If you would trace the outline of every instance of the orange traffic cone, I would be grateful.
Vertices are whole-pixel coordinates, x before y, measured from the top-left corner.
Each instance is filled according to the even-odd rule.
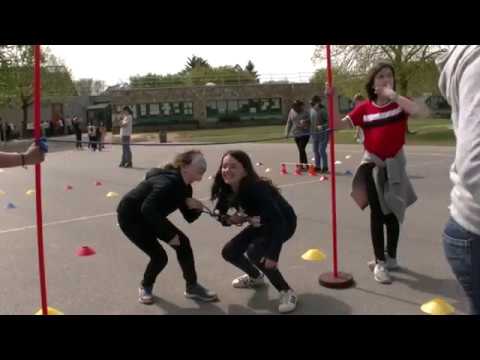
[[[281,164],[281,168],[280,171],[281,175],[287,175],[288,173],[287,169],[286,164]]]

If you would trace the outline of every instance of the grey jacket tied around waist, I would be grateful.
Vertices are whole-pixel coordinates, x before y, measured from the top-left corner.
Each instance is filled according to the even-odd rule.
[[[406,171],[406,159],[402,148],[393,158],[388,158],[384,161],[375,155],[366,151],[358,168],[353,179],[351,196],[362,210],[368,206],[367,183],[368,163],[374,163],[375,167],[372,173],[382,211],[385,214],[394,213],[400,224],[403,223],[406,209],[416,201],[417,197]]]

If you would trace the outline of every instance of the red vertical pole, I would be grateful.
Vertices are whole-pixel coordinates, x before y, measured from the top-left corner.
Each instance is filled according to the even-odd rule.
[[[43,315],[48,315],[47,297],[45,271],[43,240],[42,198],[41,197],[41,164],[35,164],[35,183],[36,205],[37,238],[38,248],[39,269],[42,311]],[[41,70],[41,50],[40,45],[34,45],[34,137],[37,144],[41,136]]]
[[[327,75],[327,80],[329,92],[328,99],[328,116],[330,133],[329,131],[330,151],[331,186],[331,198],[332,220],[333,253],[333,273],[334,277],[338,277],[337,250],[337,234],[336,211],[336,183],[335,160],[335,150],[334,113],[334,102],[332,91],[333,82],[331,64],[331,58],[330,45],[326,45]]]

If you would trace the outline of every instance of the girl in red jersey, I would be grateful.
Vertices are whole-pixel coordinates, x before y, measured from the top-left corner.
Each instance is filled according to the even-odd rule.
[[[369,205],[371,210],[371,234],[375,259],[368,263],[376,281],[384,284],[391,283],[390,270],[398,269],[397,254],[400,226],[403,221],[406,208],[416,201],[416,196],[406,172],[406,161],[403,149],[405,142],[405,135],[409,116],[419,114],[425,110],[422,106],[396,92],[395,72],[393,66],[387,63],[379,63],[370,70],[365,90],[368,95],[368,100],[361,103],[352,110],[342,121],[347,121],[352,126],[359,126],[364,131],[364,144],[365,152],[361,163],[355,175],[352,186],[352,197],[362,209]],[[384,233],[384,225],[387,230],[387,243],[385,248]]]

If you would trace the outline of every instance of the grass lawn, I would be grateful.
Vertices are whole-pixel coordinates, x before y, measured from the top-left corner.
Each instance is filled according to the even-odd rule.
[[[237,128],[184,131],[175,132],[175,141],[188,142],[232,142],[252,140],[271,139],[276,139],[262,142],[271,142],[280,143],[290,141],[282,138],[284,133],[284,126],[277,125],[275,126],[265,126]],[[416,134],[407,135],[407,144],[414,145],[436,145],[451,146],[455,145],[455,139],[453,131],[450,127],[452,122],[448,119],[414,119],[409,122],[409,128]],[[345,144],[354,144],[355,142],[353,138],[354,130],[343,130],[335,132],[335,139],[336,143]]]
[[[198,142],[202,143],[221,142],[244,142],[267,139],[273,139],[271,140],[260,141],[267,143],[282,143],[292,141],[284,138],[284,125],[275,125],[271,126],[240,127],[234,128],[191,130],[168,132],[168,141],[181,142]],[[409,129],[416,133],[407,135],[407,144],[412,145],[422,145],[455,146],[455,141],[450,119],[413,119],[409,121]],[[354,144],[355,142],[353,138],[354,130],[343,130],[335,132],[335,142],[341,144]],[[137,133],[132,136],[134,142],[158,141],[158,133]],[[115,136],[113,140],[119,140],[118,136]]]

